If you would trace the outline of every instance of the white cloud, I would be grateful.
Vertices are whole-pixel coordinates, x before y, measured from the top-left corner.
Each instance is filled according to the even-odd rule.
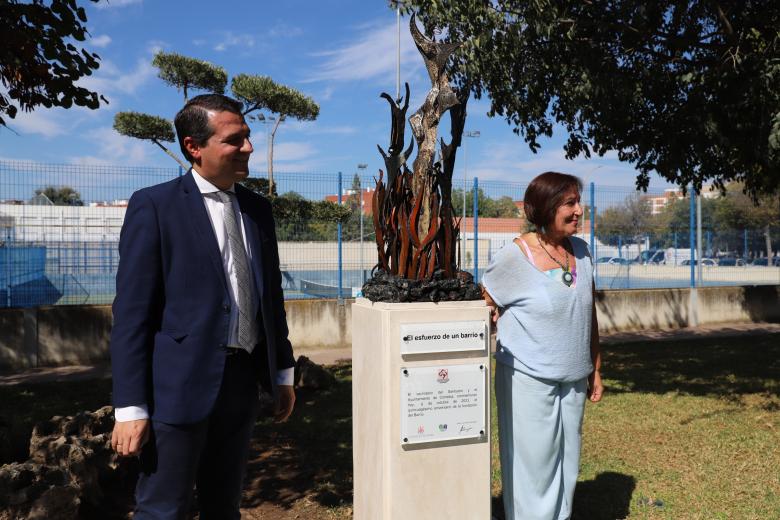
[[[335,90],[332,86],[328,86],[317,96],[317,100],[320,101],[329,101],[332,97],[335,91]]]
[[[215,44],[214,49],[216,51],[224,51],[231,47],[239,46],[245,49],[255,47],[255,37],[249,34],[237,34],[230,31],[221,32],[221,37],[219,42]]]
[[[354,126],[346,125],[324,126],[315,121],[293,121],[287,120],[279,127],[285,131],[298,132],[310,135],[352,135],[357,133],[358,129]],[[255,137],[263,134],[257,133]]]
[[[357,133],[358,129],[355,127],[347,125],[338,125],[336,126],[326,126],[322,127],[318,126],[315,126],[308,130],[307,129],[307,133],[318,135],[352,135]]]
[[[63,109],[51,109],[39,108],[37,111],[29,112],[19,111],[14,119],[7,119],[7,123],[11,129],[21,134],[38,134],[46,138],[50,138],[62,135],[67,133],[67,128],[65,123],[62,119],[63,115]]]
[[[110,44],[112,40],[109,36],[104,34],[91,38],[89,42],[91,45],[100,48],[105,48]]]
[[[634,187],[636,172],[631,164],[620,162],[614,152],[608,153],[603,157],[594,156],[590,159],[579,157],[572,160],[565,159],[565,151],[560,147],[550,147],[535,154],[531,152],[526,143],[519,137],[514,141],[506,141],[487,143],[481,146],[476,153],[474,140],[469,140],[468,175],[469,180],[475,176],[481,180],[527,183],[540,173],[547,171],[558,171],[578,176],[586,186],[592,181],[598,186]],[[458,152],[455,176],[462,181],[464,170],[463,148]],[[651,182],[652,187],[668,187],[667,183],[655,175]]]
[[[273,148],[274,158],[274,164],[278,161],[282,162],[289,161],[297,161],[309,158],[316,153],[314,146],[308,142],[282,142],[280,143],[275,143]]]
[[[370,79],[395,79],[397,59],[397,31],[395,23],[381,22],[360,27],[360,33],[356,39],[340,48],[313,54],[313,56],[325,59],[304,82],[329,81],[362,81]],[[401,55],[402,81],[424,65],[408,31],[401,30]]]
[[[276,141],[273,148],[274,155],[273,159],[274,169],[277,171],[312,171],[318,169],[318,166],[316,158],[317,152],[316,148],[309,142],[280,142]],[[266,141],[263,133],[263,138],[259,139],[255,138],[254,147],[254,152],[250,159],[250,168],[254,171],[266,172],[267,168],[267,150]]]
[[[141,4],[144,0],[104,0],[98,3],[94,6],[99,9],[105,9],[125,7],[126,6],[136,4]]]
[[[162,40],[151,40],[147,42],[147,52],[152,55],[156,54],[160,51],[164,50],[166,48],[171,47],[168,43]]]
[[[267,35],[269,38],[273,38],[294,37],[299,36],[303,34],[303,30],[299,27],[290,26],[284,23],[278,23],[268,30]]]
[[[156,76],[156,69],[152,66],[149,57],[145,56],[138,59],[135,66],[132,70],[124,72],[117,68],[112,62],[104,59],[99,70],[92,76],[86,77],[79,81],[79,85],[99,93],[107,98],[112,106],[116,106],[112,98],[118,95],[133,95],[151,79]]]
[[[69,157],[68,162],[72,164],[91,165],[112,165],[123,164],[136,166],[141,165],[155,165],[160,164],[160,158],[165,156],[160,149],[158,160],[152,159],[151,154],[156,148],[152,143],[128,137],[119,134],[110,127],[102,127],[87,132],[86,136],[91,142],[97,153],[93,155]],[[171,160],[169,166],[175,165]]]

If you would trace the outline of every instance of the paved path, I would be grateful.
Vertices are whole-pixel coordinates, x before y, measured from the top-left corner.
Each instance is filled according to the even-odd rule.
[[[780,333],[780,324],[770,323],[737,323],[669,330],[653,330],[605,334],[601,336],[602,343],[607,344],[657,340],[665,341],[701,338],[709,338]],[[79,365],[56,367],[41,367],[10,374],[0,374],[0,387],[19,384],[33,384],[49,382],[89,380],[110,377],[110,364],[107,362],[93,365]],[[304,355],[316,363],[328,365],[344,360],[348,362],[351,358],[351,348],[335,349],[296,350],[296,356]]]

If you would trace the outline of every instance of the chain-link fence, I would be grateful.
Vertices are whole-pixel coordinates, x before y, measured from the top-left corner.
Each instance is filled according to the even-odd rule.
[[[184,173],[177,168],[150,168],[43,164],[30,162],[0,161],[0,307],[21,307],[41,305],[109,303],[113,300],[118,256],[117,246],[128,199],[136,189],[174,179]],[[596,280],[598,289],[685,287],[693,285],[734,285],[779,284],[780,212],[776,199],[756,207],[744,197],[730,197],[707,191],[699,197],[700,209],[678,190],[658,190],[640,194],[630,188],[585,185],[582,196],[584,212],[579,236],[590,245],[596,265]],[[355,297],[377,261],[371,204],[376,177],[360,171],[348,173],[278,172],[274,174],[274,207],[285,298]],[[494,254],[527,228],[521,203],[527,184],[459,179],[453,190],[453,206],[462,230],[458,249],[462,267],[479,277]],[[262,193],[268,193],[268,178],[251,179],[248,187]],[[700,263],[695,252],[700,238],[702,255]],[[701,213],[701,234],[697,234],[697,213]]]

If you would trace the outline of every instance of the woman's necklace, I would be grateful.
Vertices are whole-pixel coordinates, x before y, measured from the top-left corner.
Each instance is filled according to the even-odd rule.
[[[540,246],[545,252],[548,256],[551,259],[563,269],[562,279],[563,283],[568,287],[570,287],[574,280],[573,276],[569,269],[569,262],[568,253],[564,247],[565,261],[565,267],[560,261],[553,257],[549,251],[544,246],[541,241],[540,235],[537,232],[537,239]]]

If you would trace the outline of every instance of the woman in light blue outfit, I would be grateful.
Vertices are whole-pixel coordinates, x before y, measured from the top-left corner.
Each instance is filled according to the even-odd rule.
[[[494,311],[497,322],[496,387],[504,507],[507,520],[553,520],[570,518],[579,465],[583,413],[586,398],[598,403],[603,393],[600,372],[600,351],[595,308],[592,259],[585,242],[574,236],[583,213],[580,203],[581,183],[576,177],[548,171],[536,177],[527,188],[524,203],[525,216],[538,230],[520,236],[499,251],[490,263],[482,280],[485,298]]]

